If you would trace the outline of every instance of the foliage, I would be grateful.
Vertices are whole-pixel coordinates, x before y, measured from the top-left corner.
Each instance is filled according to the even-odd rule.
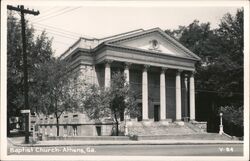
[[[39,36],[34,36],[34,31],[33,27],[29,27],[29,23],[27,20],[26,24],[26,28],[27,50],[26,48],[27,55],[28,69],[29,99],[29,105],[32,112],[41,113],[47,115],[55,115],[58,124],[58,120],[62,113],[66,110],[70,111],[79,107],[78,98],[79,100],[79,95],[76,90],[80,90],[79,85],[75,80],[67,78],[70,77],[67,73],[69,69],[66,62],[53,58],[53,53],[51,45],[52,43],[52,39],[48,38],[44,30]],[[8,29],[7,36],[8,40],[7,47],[7,74],[8,78],[7,85],[8,91],[7,89],[8,104],[7,108],[8,114],[8,118],[11,116],[20,116],[20,109],[24,109],[23,84],[23,72],[21,28],[20,23],[16,17],[14,16],[12,12],[8,12]],[[59,129],[58,134],[59,136]]]
[[[173,36],[177,39],[188,48],[199,56],[200,56],[202,60],[197,66],[197,85],[198,89],[216,91],[217,95],[222,98],[228,97],[236,97],[241,99],[238,93],[243,93],[243,10],[238,10],[235,17],[227,13],[222,19],[218,29],[210,29],[210,23],[201,23],[200,25],[198,20],[196,20],[186,27],[184,26],[180,26],[179,29],[173,31],[167,30],[166,32]]]
[[[20,116],[20,110],[24,108],[23,83],[24,83],[23,78],[23,71],[22,48],[21,24],[14,12],[8,11],[7,24],[7,115],[9,119],[12,116]],[[26,42],[27,50],[26,48],[28,67],[28,71],[29,77],[28,75],[29,93],[29,105],[32,111],[35,111],[36,104],[38,100],[37,97],[33,97],[36,93],[36,73],[42,64],[48,61],[52,58],[53,52],[51,47],[52,39],[47,38],[46,32],[42,32],[41,35],[35,36],[33,27],[29,27],[29,23],[30,22],[26,21]],[[7,121],[8,124],[8,118]]]
[[[67,62],[57,59],[53,59],[49,62],[44,64],[37,73],[37,79],[39,80],[36,85],[37,85],[37,92],[36,96],[40,97],[37,103],[38,108],[39,107],[37,112],[47,115],[54,115],[56,119],[57,123],[57,134],[59,137],[59,119],[63,112],[68,111],[73,112],[79,108],[79,92],[81,92],[79,86],[84,86],[83,81],[79,82],[77,80],[78,74],[73,75],[68,73],[69,69]]]
[[[17,18],[13,16],[12,12],[8,12],[8,20],[7,24],[8,28],[7,35],[7,85],[8,91],[7,89],[8,95],[8,112],[14,115],[19,115],[19,110],[23,108],[24,104],[23,97],[23,72],[22,63],[23,65],[22,58],[22,47],[21,28],[20,23]],[[31,27],[26,27],[27,49],[28,69],[29,77],[30,95],[36,92],[32,91],[32,90],[35,85],[34,82],[36,75],[37,70],[44,62],[49,61],[52,57],[53,52],[51,46],[52,40],[47,37],[45,31],[37,37],[34,36],[34,29]],[[34,103],[31,96],[30,98],[30,107],[32,108],[35,102]]]
[[[132,89],[130,89],[128,84],[124,81],[126,81],[124,74],[120,72],[117,72],[112,74],[111,84],[111,88],[102,88],[95,85],[90,86],[85,94],[85,98],[83,100],[83,105],[88,115],[91,119],[93,119],[97,120],[105,118],[109,118],[113,119],[116,124],[116,135],[118,135],[118,131],[119,131],[118,127],[119,121],[118,119],[123,117],[124,113],[127,114],[134,113],[138,113],[138,108],[137,106],[135,94],[134,94]]]
[[[85,92],[84,94],[83,92],[84,98],[82,101],[83,101],[83,105],[87,113],[90,118],[98,121],[102,121],[100,120],[105,117],[109,117],[111,114],[109,107],[110,100],[108,91],[101,88],[94,84],[89,86],[88,86]]]
[[[222,18],[218,28],[212,30],[209,23],[201,23],[197,20],[193,21],[189,26],[181,26],[176,30],[167,30],[166,32],[182,43],[186,47],[201,57],[201,61],[196,65],[197,74],[196,72],[196,91],[198,95],[198,102],[204,102],[212,108],[214,106],[218,108],[221,106],[230,107],[234,107],[235,111],[229,110],[232,114],[236,116],[237,110],[243,107],[243,9],[239,9],[234,17],[228,13]],[[232,122],[238,122],[239,117],[234,117],[233,118]],[[213,112],[218,112],[215,108]],[[212,113],[213,116],[216,113]]]
[[[239,107],[229,106],[224,106],[222,107],[221,108],[221,112],[223,113],[223,117],[227,122],[231,122],[233,124],[242,128],[243,128],[243,106]]]

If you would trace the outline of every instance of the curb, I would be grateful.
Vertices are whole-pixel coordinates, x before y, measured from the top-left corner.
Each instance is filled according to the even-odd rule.
[[[45,147],[64,146],[96,146],[117,145],[202,145],[207,144],[211,145],[216,144],[242,144],[245,142],[241,141],[223,141],[219,140],[213,141],[211,143],[211,140],[201,141],[199,140],[198,142],[193,140],[185,141],[169,141],[165,140],[165,142],[146,141],[141,142],[143,141],[119,142],[112,142],[106,143],[108,142],[90,143],[91,142],[82,143],[74,144],[76,143],[64,144],[38,144],[40,143],[34,144],[18,144],[14,143],[9,139],[8,139],[11,144],[15,146],[22,147]]]

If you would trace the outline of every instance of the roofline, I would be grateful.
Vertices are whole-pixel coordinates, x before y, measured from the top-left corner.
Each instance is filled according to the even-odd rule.
[[[131,33],[131,34],[137,31],[141,31],[141,32],[145,31],[145,30],[141,28],[139,29],[138,29],[126,32],[114,35],[102,38],[98,39],[100,40],[104,40],[107,39],[118,36],[125,34],[127,34]]]
[[[168,38],[178,46],[190,54],[196,58],[200,61],[202,59],[200,57],[187,48],[175,39],[170,36],[164,32],[164,31],[160,29],[160,32],[165,36]]]
[[[132,35],[127,35],[122,38],[114,38],[116,39],[106,41],[105,44],[111,43],[124,40],[125,39],[129,39],[129,38],[145,34],[147,34],[158,31],[158,32],[162,33],[160,34],[171,41],[169,42],[173,42],[173,44],[179,47],[187,53],[194,57],[198,60],[199,60],[200,62],[201,58],[188,49],[179,42],[167,34],[162,30],[158,27],[150,29],[147,30],[144,30],[143,32],[131,34]]]
[[[102,47],[104,45],[110,46],[110,43],[115,43],[113,42],[121,41],[125,39],[129,39],[129,38],[141,35],[147,34],[158,31],[163,36],[171,42],[176,46],[180,48],[185,52],[190,55],[196,58],[197,59],[191,59],[193,60],[200,61],[201,59],[201,58],[188,49],[179,42],[167,34],[161,29],[158,27],[150,29],[147,30],[139,29],[138,29],[123,33],[107,37],[99,39],[95,38],[87,38],[81,37],[72,45],[58,58],[60,59],[72,48],[74,47],[83,39],[91,41],[97,40],[98,41],[103,41],[94,48],[92,49],[87,49],[91,52],[92,51],[96,51]],[[126,35],[122,37],[118,37],[113,39],[107,40],[105,42],[105,38],[106,39],[122,35],[124,34],[128,34],[130,35]],[[135,50],[137,49],[131,48],[129,48]],[[136,31],[140,31],[142,32],[137,32]],[[143,51],[145,50],[140,50],[140,49],[138,50]],[[132,32],[136,32],[135,34]],[[191,58],[186,58],[189,59]]]
[[[81,39],[81,37],[74,43],[65,51],[59,56],[59,58],[60,60],[62,56],[63,57],[68,51],[79,43]]]
[[[75,42],[67,49],[59,56],[59,58],[60,60],[62,56],[63,57],[69,50],[77,45],[82,39],[90,41],[94,41],[95,40],[100,41],[104,41],[106,39],[119,36],[124,34],[128,34],[131,33],[131,34],[137,31],[144,31],[144,29],[140,28],[141,29],[137,29],[130,31],[114,35],[102,38],[89,38],[81,37]],[[100,44],[97,46],[98,47]]]
[[[161,31],[161,29],[157,27],[158,28],[147,29],[149,30],[144,30],[141,32],[137,32],[133,34],[124,36],[123,38],[120,37],[119,39],[119,37],[112,40],[107,40],[106,43],[115,42],[120,41],[121,38],[121,40],[136,36],[143,34],[144,34],[148,33],[153,32],[160,29]]]

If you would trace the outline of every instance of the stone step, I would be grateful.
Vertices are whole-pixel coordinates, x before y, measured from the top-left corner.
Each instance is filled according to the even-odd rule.
[[[50,137],[45,137],[44,140],[79,140],[83,141],[87,140],[85,141],[98,140],[110,140],[108,141],[117,140],[115,141],[120,140],[129,140],[129,137],[127,136],[69,136],[65,137],[61,136],[57,137],[58,136],[48,136]]]
[[[224,135],[220,135],[217,133],[203,133],[201,134],[185,134],[177,135],[179,134],[171,135],[138,135],[136,138],[136,140],[232,140],[232,139]]]
[[[155,123],[150,124],[152,125],[146,126],[142,124],[144,123],[136,123],[136,124],[132,126],[128,126],[128,131],[130,135],[163,135],[180,134],[193,134],[198,132],[195,130],[185,125],[185,124],[182,126],[172,123],[168,125],[163,125]]]

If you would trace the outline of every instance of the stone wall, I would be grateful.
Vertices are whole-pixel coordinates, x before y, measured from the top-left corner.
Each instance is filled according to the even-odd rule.
[[[100,65],[96,66],[95,68],[97,79],[97,83],[100,87],[104,87],[104,82],[105,84],[104,80],[105,82],[105,73],[104,66]]]
[[[203,122],[193,121],[191,122],[194,126],[199,127],[197,128],[201,131],[199,132],[207,132],[207,122]]]
[[[104,136],[108,136],[112,134],[113,123],[110,121],[95,122],[95,121],[89,119],[86,114],[82,113],[65,113],[60,117],[59,122],[59,136],[95,136],[99,135]],[[39,132],[43,134],[45,136],[55,136],[57,135],[57,131],[56,118],[52,117],[53,116],[48,117],[44,116],[40,116],[40,118],[38,118],[37,123],[39,127]],[[97,129],[97,127],[100,127],[100,134],[98,134]]]

